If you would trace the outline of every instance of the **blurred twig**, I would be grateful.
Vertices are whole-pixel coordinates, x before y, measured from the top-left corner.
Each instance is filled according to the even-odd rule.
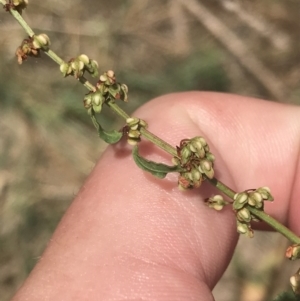
[[[290,48],[291,42],[288,36],[280,30],[267,22],[266,20],[261,19],[254,15],[246,11],[238,2],[231,0],[219,0],[222,6],[228,11],[233,13],[245,24],[256,31],[259,34],[270,41],[274,47],[281,51],[285,51]]]
[[[239,61],[241,65],[257,79],[261,84],[276,100],[287,101],[288,94],[287,89],[283,82],[272,73],[252,52],[248,50],[248,46],[244,44],[242,40],[237,36],[219,19],[215,16],[200,2],[193,0],[177,0],[193,15],[197,18],[197,19],[219,42],[223,44],[228,51]]]

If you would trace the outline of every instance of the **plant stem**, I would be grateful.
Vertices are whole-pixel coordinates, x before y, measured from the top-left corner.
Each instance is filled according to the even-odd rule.
[[[300,243],[300,238],[291,231],[286,227],[270,216],[263,211],[262,211],[250,206],[247,206],[247,209],[256,217],[265,222],[278,232],[280,233],[287,238],[293,243],[298,244]]]
[[[147,130],[148,129],[142,128],[140,131],[143,136],[156,145],[167,152],[173,156],[176,156],[177,154],[176,149],[172,146],[163,140]]]
[[[10,12],[19,23],[26,32],[30,37],[33,37],[35,33],[33,31],[27,23],[19,13],[19,12],[14,9],[10,8],[9,10]],[[7,4],[5,0],[0,0],[0,2],[4,5],[6,5]]]
[[[233,200],[236,193],[235,191],[230,188],[220,181],[215,178],[211,179],[207,178],[208,181],[214,186],[226,195],[231,199]]]
[[[164,150],[173,156],[176,156],[177,154],[176,149],[172,146],[146,129],[145,128],[141,128],[140,131],[143,136],[151,142],[155,144],[157,146]],[[115,102],[109,101],[108,100],[107,104],[109,107],[121,117],[123,117],[125,120],[129,118],[130,116],[118,106]]]

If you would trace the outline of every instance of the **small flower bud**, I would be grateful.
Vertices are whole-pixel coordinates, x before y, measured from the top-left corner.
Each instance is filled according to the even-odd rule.
[[[291,260],[295,260],[300,258],[300,244],[295,244],[291,246],[286,250],[286,257]]]

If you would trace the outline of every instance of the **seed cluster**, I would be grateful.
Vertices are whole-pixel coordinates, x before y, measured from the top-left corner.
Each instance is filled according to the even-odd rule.
[[[180,166],[184,171],[180,173],[178,181],[179,188],[184,190],[187,189],[196,188],[200,186],[205,177],[212,179],[214,176],[214,172],[213,165],[215,158],[213,154],[209,152],[209,147],[205,139],[201,136],[190,139],[185,139],[180,142],[180,146],[177,149],[177,156],[173,157],[173,163]]]
[[[137,143],[141,141],[141,134],[140,130],[142,127],[145,128],[147,127],[147,123],[143,120],[135,117],[131,117],[126,120],[126,125],[125,129],[128,137],[127,140],[128,144],[133,145],[133,146],[138,144]]]
[[[91,74],[92,77],[97,77],[98,75],[98,65],[97,61],[93,60],[90,59],[87,55],[83,54],[82,54],[77,57],[78,58],[73,58],[66,62],[60,65],[60,70],[65,78],[66,76],[71,75],[72,75],[77,79],[82,76],[83,76],[85,71],[86,71]]]
[[[250,222],[253,220],[257,220],[251,213],[247,207],[249,206],[257,209],[263,211],[264,207],[264,201],[273,201],[273,197],[272,197],[270,189],[267,187],[261,187],[255,190],[249,190],[239,193],[234,196],[233,209],[235,210],[237,218],[237,229],[238,233],[248,235],[249,237],[253,237],[253,231]]]
[[[128,87],[124,84],[117,83],[114,72],[110,70],[101,75],[96,85],[96,91],[87,94],[84,99],[84,106],[87,110],[88,108],[88,112],[91,116],[94,113],[101,113],[103,103],[104,103],[110,100],[113,101],[117,99],[127,102],[128,98]]]
[[[47,50],[50,45],[50,41],[49,37],[45,34],[40,34],[23,40],[21,44],[17,49],[15,55],[16,53],[17,59],[19,64],[22,64],[23,61],[27,59],[28,56],[32,56],[39,57],[40,55],[40,49],[42,49]]]

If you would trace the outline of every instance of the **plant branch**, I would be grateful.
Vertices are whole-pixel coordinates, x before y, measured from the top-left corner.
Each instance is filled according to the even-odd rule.
[[[287,228],[273,218],[268,215],[264,212],[260,210],[254,208],[248,205],[247,208],[251,213],[253,215],[259,219],[265,222],[290,240],[294,243],[300,243],[300,238]],[[177,150],[172,146],[144,128],[141,128],[140,131],[143,136],[150,141],[173,156],[177,156]],[[211,179],[207,178],[208,181],[219,190],[229,197],[230,199],[234,199],[236,192],[215,178]],[[9,10],[12,15],[19,23],[27,33],[32,38],[35,34],[19,13],[14,9],[10,8]],[[127,113],[120,108],[114,101],[105,102],[113,111],[126,120],[130,117]],[[59,65],[63,64],[64,62],[56,53],[49,49],[48,50],[42,49],[49,57]],[[89,90],[95,92],[97,88],[89,82],[86,78],[82,76],[78,80]],[[3,5],[7,4],[5,0],[0,0]],[[191,0],[190,0],[192,4],[196,4]]]

